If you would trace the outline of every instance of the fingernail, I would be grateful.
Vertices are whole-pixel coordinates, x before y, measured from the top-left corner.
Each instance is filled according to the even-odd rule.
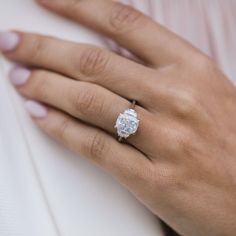
[[[1,32],[0,35],[0,50],[3,52],[7,52],[12,50],[15,49],[18,44],[20,40],[19,39],[19,35],[17,33],[11,32]]]
[[[25,106],[26,109],[33,118],[39,118],[37,119],[44,118],[47,116],[48,112],[46,107],[39,103],[35,101],[29,100],[30,101],[26,101]]]
[[[31,71],[25,68],[21,67],[16,67],[12,69],[9,74],[9,78],[13,85],[17,86],[24,85],[28,80],[30,76],[31,72]]]

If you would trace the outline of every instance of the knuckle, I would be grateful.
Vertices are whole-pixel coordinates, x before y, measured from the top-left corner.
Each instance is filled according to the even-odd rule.
[[[63,142],[66,142],[67,138],[68,131],[70,128],[71,122],[69,118],[63,118],[58,125],[54,132],[56,137],[60,140],[63,140]]]
[[[32,78],[31,82],[32,92],[34,94],[39,98],[47,100],[48,95],[47,91],[49,86],[48,83],[47,74],[43,71],[37,70],[32,73]]]
[[[30,41],[30,45],[31,47],[29,51],[31,60],[34,61],[35,61],[39,58],[42,53],[42,52],[46,50],[46,43],[44,38],[39,36],[33,35],[35,36],[31,36]]]
[[[195,114],[199,105],[198,99],[196,97],[193,93],[184,91],[182,91],[177,94],[177,99],[174,99],[173,102],[174,107],[176,115],[182,118],[186,118]]]
[[[208,74],[209,72],[210,71],[215,68],[215,64],[214,63],[208,56],[200,54],[201,55],[194,56],[193,55],[192,60],[188,61],[188,63],[193,71],[199,76],[200,75],[202,75],[203,76]]]
[[[85,91],[78,93],[74,100],[74,105],[77,111],[81,114],[81,113],[87,115],[89,114],[92,109],[93,111],[94,103],[96,100],[95,94],[92,92],[88,90],[85,90]]]
[[[87,49],[86,49],[82,54],[79,61],[80,65],[79,64],[80,72],[83,74],[87,76],[89,76],[99,74],[103,72],[106,68],[106,66],[109,60],[109,53],[102,49],[92,47]]]
[[[92,158],[99,159],[104,158],[104,156],[109,150],[109,146],[104,135],[103,135],[97,131],[96,133],[90,136],[87,144],[86,151]]]
[[[125,5],[120,3],[115,3],[112,8],[111,12],[110,21],[111,28],[116,32],[113,33],[116,33],[120,31],[125,31],[133,29],[141,26],[141,25],[144,21],[145,18],[142,13],[138,11],[130,6]]]
[[[95,114],[99,117],[103,112],[104,110],[104,102],[97,94],[95,90],[96,89],[90,89],[86,88],[88,89],[84,89],[78,93],[78,91],[74,92],[75,96],[72,99],[74,104],[75,110],[79,113],[77,114],[81,114],[85,116],[89,116]]]

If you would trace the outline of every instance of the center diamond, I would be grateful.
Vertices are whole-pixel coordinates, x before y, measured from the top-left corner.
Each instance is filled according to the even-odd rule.
[[[117,130],[118,136],[124,138],[128,138],[131,134],[135,134],[136,130],[137,131],[139,124],[139,120],[138,120],[136,111],[132,109],[127,109],[127,110],[120,114],[117,119],[115,127]]]

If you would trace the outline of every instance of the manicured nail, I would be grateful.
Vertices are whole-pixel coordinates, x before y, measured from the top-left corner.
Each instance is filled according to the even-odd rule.
[[[25,68],[21,67],[16,67],[12,69],[9,74],[9,78],[13,85],[17,86],[24,85],[28,80],[30,76],[31,72],[31,71]]]
[[[35,101],[28,100],[30,101],[26,101],[25,105],[26,109],[33,118],[36,118],[41,119],[46,117],[48,113],[47,108],[41,104]]]
[[[7,52],[12,50],[15,49],[19,42],[20,41],[19,36],[17,33],[11,32],[1,32],[0,35],[0,50],[3,52]]]

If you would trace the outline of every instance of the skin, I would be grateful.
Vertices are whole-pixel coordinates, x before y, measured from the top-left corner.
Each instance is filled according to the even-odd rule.
[[[34,34],[19,32],[21,39],[17,49],[4,54],[9,59],[34,68],[29,81],[24,85],[16,88],[22,95],[48,105],[48,115],[41,119],[34,119],[35,123],[49,135],[77,153],[86,156],[112,174],[155,214],[183,236],[233,236],[236,230],[236,89],[217,67],[212,60],[177,36],[134,9],[114,2],[103,0],[92,1],[66,0],[40,0],[43,6],[61,15],[68,17],[109,37],[136,55],[142,63],[138,63],[106,50],[91,45],[79,44]],[[114,126],[117,116],[130,106],[130,99],[134,99],[138,102],[136,108],[140,121],[138,132],[123,143],[117,141]]]

